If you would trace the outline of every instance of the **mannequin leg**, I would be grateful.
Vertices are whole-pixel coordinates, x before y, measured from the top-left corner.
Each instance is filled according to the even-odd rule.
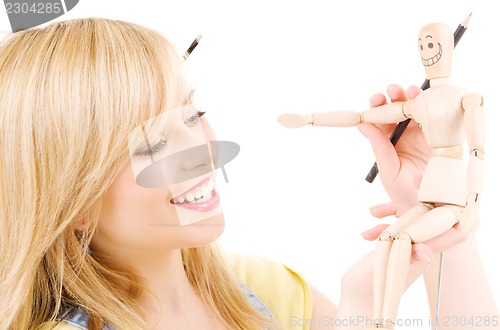
[[[374,304],[373,319],[376,323],[378,320],[382,320],[382,308],[384,301],[384,296],[386,281],[386,275],[389,257],[393,242],[400,232],[423,215],[432,209],[431,205],[421,204],[409,210],[404,214],[393,224],[386,229],[379,237],[376,246],[374,256],[374,284],[373,288]]]
[[[457,206],[451,206],[445,205],[432,210],[420,217],[415,223],[411,224],[400,233],[393,244],[389,258],[388,264],[382,316],[385,324],[389,325],[397,320],[397,314],[401,296],[404,292],[411,260],[411,246],[413,242],[422,242],[437,236],[445,232],[457,223],[460,210]]]

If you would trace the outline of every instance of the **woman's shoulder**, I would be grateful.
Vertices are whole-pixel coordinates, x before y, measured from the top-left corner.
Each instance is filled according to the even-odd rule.
[[[52,322],[47,322],[42,324],[38,329],[39,330],[81,330],[82,328],[66,323],[54,321],[50,321]]]
[[[230,255],[230,259],[237,275],[244,284],[256,294],[267,307],[276,319],[287,325],[291,329],[304,329],[301,327],[290,327],[291,320],[298,319],[310,319],[312,312],[312,296],[311,289],[305,280],[299,274],[283,264],[262,257],[246,254],[239,253]]]
[[[275,319],[290,329],[296,330],[309,328],[293,324],[292,320],[305,320],[310,318],[312,314],[312,296],[311,289],[305,280],[299,274],[283,264],[258,256],[238,253],[230,255],[230,261],[238,277],[244,285],[246,293],[256,308],[264,313],[267,309]],[[86,313],[82,310],[73,306],[65,316],[63,322],[48,322],[42,325],[38,330],[77,330],[86,329],[85,319]]]
[[[76,304],[71,302],[63,305],[56,320],[44,323],[36,330],[88,330],[88,315],[85,309]],[[114,330],[114,328],[108,325],[104,325],[103,330]]]

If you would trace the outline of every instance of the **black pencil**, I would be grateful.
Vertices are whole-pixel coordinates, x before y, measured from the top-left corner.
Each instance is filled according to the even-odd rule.
[[[411,119],[408,119],[399,123],[391,135],[390,140],[393,145],[396,145],[399,139],[408,125]],[[462,23],[460,23],[454,33],[454,46],[456,46],[465,32],[467,28],[472,13],[470,13]],[[367,181],[371,183],[373,182],[378,173],[378,167],[376,161],[372,167],[365,179]],[[428,89],[430,86],[429,80],[427,78],[422,85],[420,89],[424,90]]]
[[[201,39],[202,35],[201,34],[196,37],[196,38],[189,47],[186,51],[183,56],[184,60],[185,60],[189,57],[192,52],[196,47]]]

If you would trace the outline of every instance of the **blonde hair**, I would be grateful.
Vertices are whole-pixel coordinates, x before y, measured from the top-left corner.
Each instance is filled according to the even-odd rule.
[[[156,32],[134,24],[118,21],[92,18],[55,23],[41,29],[32,29],[10,35],[0,47],[0,317],[0,329],[31,329],[55,318],[63,303],[68,299],[84,307],[89,316],[89,328],[100,328],[105,321],[119,328],[148,328],[137,300],[142,284],[132,271],[85,253],[99,218],[104,193],[128,158],[127,137],[135,126],[180,102],[190,90],[181,70],[182,61],[171,44]],[[221,321],[235,329],[255,329],[272,324],[250,305],[230,268],[215,245],[185,249],[182,253],[186,272],[190,281]],[[84,218],[88,229],[78,232],[74,224]]]

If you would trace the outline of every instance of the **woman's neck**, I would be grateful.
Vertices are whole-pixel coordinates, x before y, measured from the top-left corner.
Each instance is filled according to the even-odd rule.
[[[183,265],[181,251],[179,250],[172,250],[171,252],[160,256],[151,256],[151,260],[142,260],[133,267],[142,278],[150,292],[145,292],[140,301],[146,314],[147,318],[152,325],[159,329],[165,328],[204,329],[223,328],[223,325],[219,324],[214,315],[205,304],[188,279]],[[204,327],[200,327],[203,323]]]
[[[128,261],[128,263],[140,277],[146,287],[150,292],[145,292],[142,299],[145,305],[158,305],[158,303],[174,308],[180,307],[186,300],[186,298],[197,296],[196,292],[188,280],[183,264],[182,259],[181,250],[177,249],[148,256],[139,260]]]

